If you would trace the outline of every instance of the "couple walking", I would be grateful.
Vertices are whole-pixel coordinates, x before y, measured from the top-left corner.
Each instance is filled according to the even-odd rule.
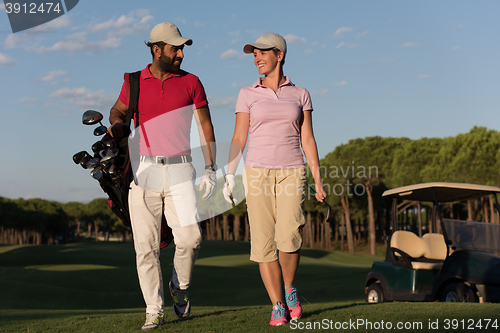
[[[187,291],[202,239],[197,208],[195,186],[196,173],[191,163],[190,148],[190,128],[193,115],[198,126],[206,166],[199,185],[200,191],[205,190],[203,199],[207,199],[216,192],[215,137],[205,90],[198,77],[180,69],[184,54],[184,47],[192,45],[193,41],[183,36],[173,23],[163,22],[152,28],[148,44],[153,60],[140,72],[138,110],[134,117],[135,127],[140,129],[140,163],[129,191],[129,204],[140,287],[146,304],[146,321],[141,330],[156,329],[165,323],[163,283],[159,255],[161,221],[164,214],[173,234],[175,247],[172,277],[169,283],[174,313],[179,319],[190,316],[191,306]],[[302,241],[300,230],[305,223],[303,208],[306,177],[304,154],[315,181],[317,200],[322,201],[327,197],[322,185],[317,149],[312,127],[312,104],[308,91],[292,83],[283,71],[287,49],[285,38],[275,33],[264,33],[253,43],[244,45],[243,52],[254,55],[254,63],[261,76],[254,84],[241,89],[236,104],[236,120],[223,192],[226,201],[233,203],[231,194],[235,187],[235,173],[248,139],[247,154],[245,160],[244,179],[251,235],[251,260],[259,263],[260,274],[273,306],[270,325],[276,326],[285,324],[291,319],[301,317],[302,311],[294,281],[299,262]],[[110,111],[110,133],[115,138],[127,136],[131,131],[124,125],[129,104],[129,81],[126,73],[120,96]]]

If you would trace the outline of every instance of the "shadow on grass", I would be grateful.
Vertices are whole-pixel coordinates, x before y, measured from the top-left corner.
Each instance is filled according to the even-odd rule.
[[[90,310],[145,308],[144,302],[140,290],[135,265],[135,256],[133,244],[99,243],[81,243],[62,246],[23,246],[0,254],[0,289],[2,293],[0,300],[0,309],[10,309],[85,310],[85,315]],[[244,242],[204,242],[199,256],[199,260],[194,269],[192,283],[189,292],[193,306],[243,306],[271,305],[260,277],[257,264],[250,262],[248,258],[249,244]],[[304,250],[304,256],[317,258],[313,264],[300,264],[296,279],[296,285],[299,291],[299,295],[311,303],[339,301],[364,301],[364,282],[370,267],[352,267],[340,265],[332,265],[332,260],[323,258],[330,252],[314,250]],[[161,251],[162,270],[165,286],[170,278],[172,269],[173,245]],[[166,307],[170,306],[170,298],[167,290],[165,296]]]

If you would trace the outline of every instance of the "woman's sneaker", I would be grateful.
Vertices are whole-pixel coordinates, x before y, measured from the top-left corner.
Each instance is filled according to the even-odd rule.
[[[272,326],[278,326],[282,325],[287,324],[286,311],[285,307],[284,306],[281,302],[277,302],[276,305],[274,305],[270,322],[271,327]]]
[[[285,297],[287,306],[289,313],[290,318],[293,319],[298,319],[301,317],[302,313],[302,309],[295,286],[290,287],[292,288],[288,288],[285,293]]]
[[[141,328],[142,331],[156,329],[161,326],[165,324],[165,318],[164,313],[158,314],[159,313],[152,314],[154,313],[147,313],[146,315],[146,319],[145,323]]]

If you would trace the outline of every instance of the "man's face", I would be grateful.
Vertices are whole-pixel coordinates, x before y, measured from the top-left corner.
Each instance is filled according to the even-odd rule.
[[[184,57],[183,52],[184,45],[179,46],[175,46],[168,44],[166,44],[159,59],[159,66],[163,71],[172,73],[176,73],[180,71],[180,66]]]

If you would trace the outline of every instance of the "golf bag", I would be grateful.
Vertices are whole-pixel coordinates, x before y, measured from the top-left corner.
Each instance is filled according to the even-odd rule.
[[[133,180],[133,173],[130,158],[129,141],[127,135],[123,138],[115,138],[116,144],[119,151],[114,161],[115,166],[119,172],[119,177],[111,178],[108,174],[103,174],[99,181],[100,185],[104,192],[108,194],[108,203],[111,209],[121,220],[124,226],[131,228],[131,221],[129,211],[128,198],[130,185]],[[140,71],[132,73],[125,73],[125,83],[128,87],[129,91],[129,106],[127,111],[125,125],[129,128],[133,117],[138,108],[139,88]],[[168,224],[163,213],[161,227],[161,236],[160,249],[168,246],[173,239],[172,231]],[[112,138],[108,132],[101,141],[104,143],[109,141]]]

